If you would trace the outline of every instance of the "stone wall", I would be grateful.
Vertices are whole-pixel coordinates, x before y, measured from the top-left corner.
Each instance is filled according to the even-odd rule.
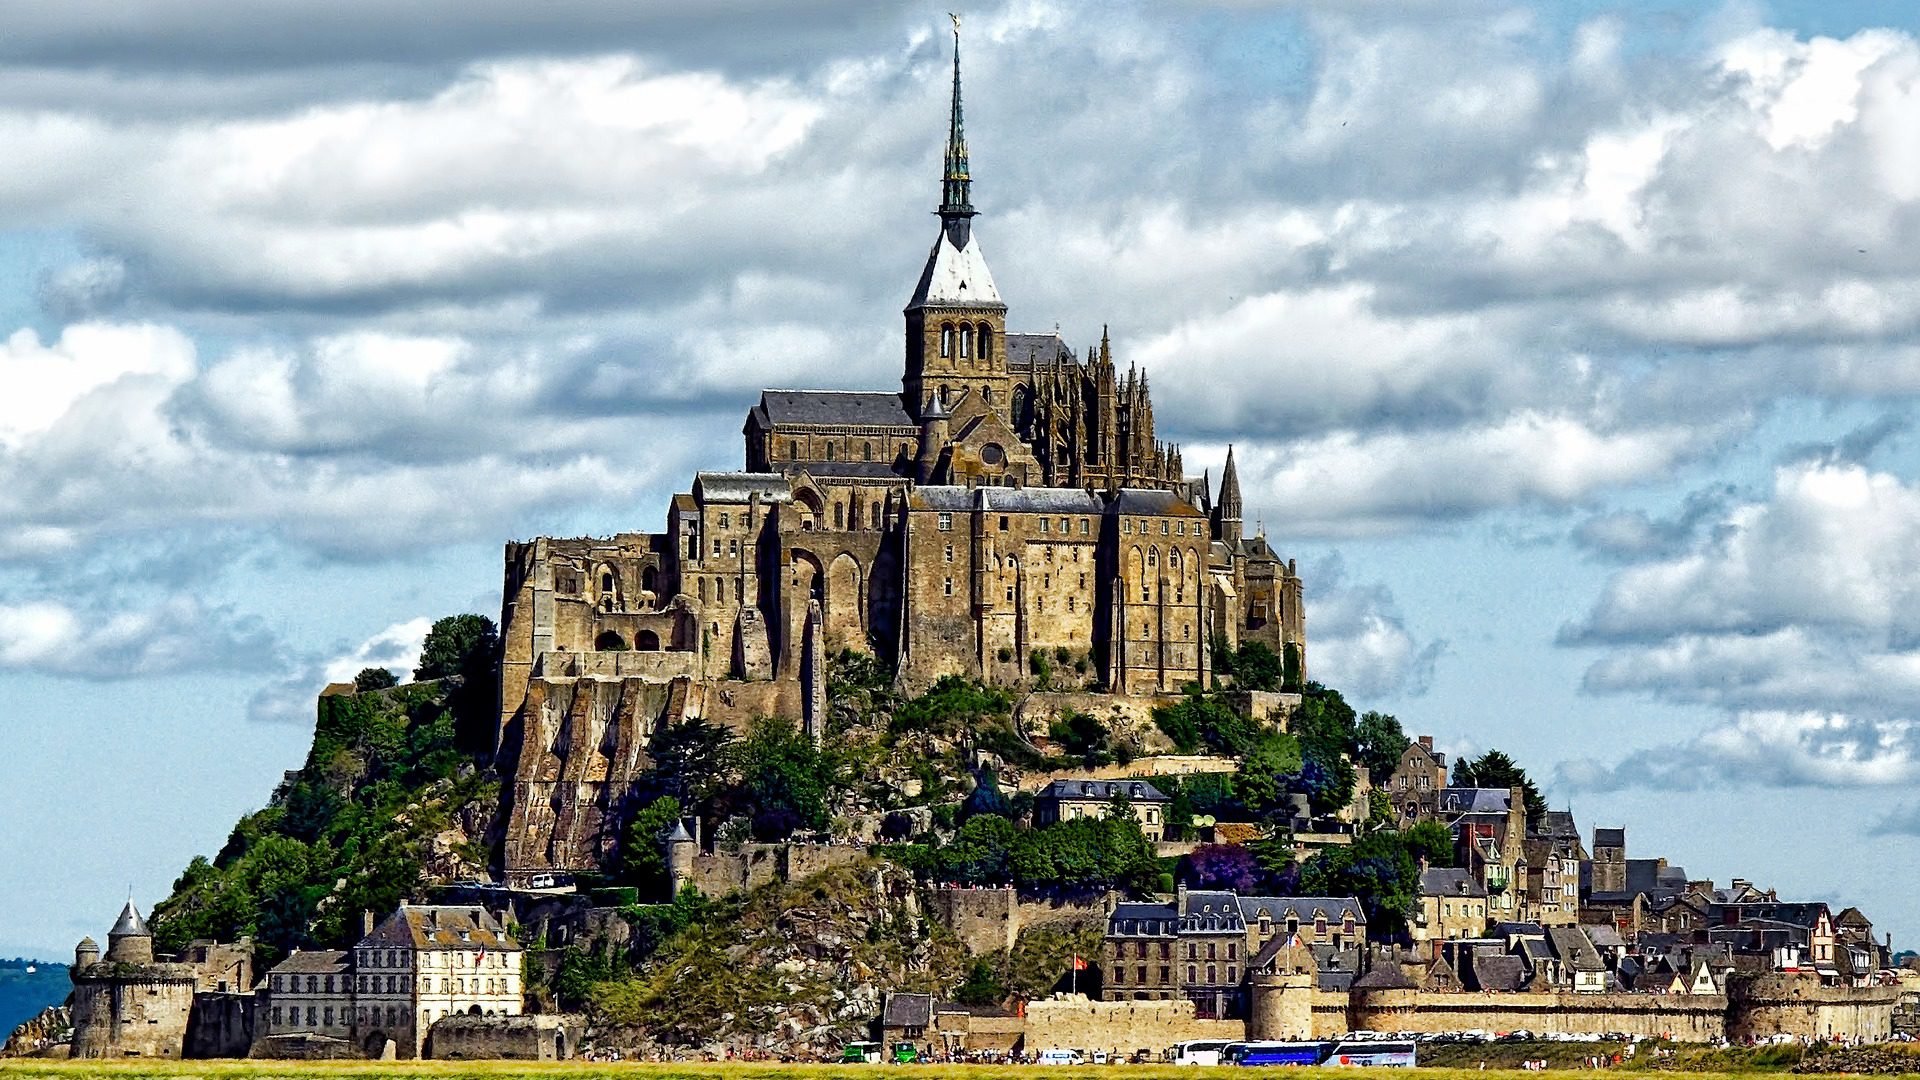
[[[1021,772],[1016,776],[1009,775],[1003,782],[1017,790],[1036,791],[1055,779],[1151,779],[1155,777],[1207,773],[1233,773],[1238,764],[1234,759],[1204,755],[1163,754],[1138,758],[1125,765],[1113,764],[1090,769],[1081,767],[1049,772]],[[1116,701],[1125,700],[1144,705],[1152,703],[1152,699],[1102,699]],[[1088,710],[1097,716],[1102,715],[1098,710]]]
[[[1718,995],[1583,994],[1557,992],[1549,993],[1416,993],[1413,1011],[1390,1028],[1373,1027],[1383,1020],[1357,1004],[1350,1016],[1354,1029],[1422,1031],[1448,1031],[1478,1029],[1499,1031],[1521,1029],[1538,1032],[1601,1033],[1619,1032],[1642,1037],[1666,1037],[1685,1042],[1705,1042],[1720,1038],[1726,1031],[1727,999]]]
[[[1193,1003],[1187,1000],[1106,1002],[1089,1000],[1085,995],[1059,995],[1027,1003],[1025,1049],[1029,1054],[1050,1049],[1106,1050],[1126,1055],[1142,1049],[1157,1054],[1177,1042],[1198,1039],[1244,1039],[1246,1027],[1243,1021],[1202,1019],[1195,1016]]]
[[[452,1060],[499,1060],[562,1061],[575,1057],[585,1025],[579,1018],[549,1015],[483,1016],[458,1015],[446,1017],[434,1023],[429,1032],[424,1057]]]
[[[247,1055],[256,1038],[256,994],[250,993],[203,991],[194,996],[192,1010],[185,1033],[184,1056],[193,1059],[239,1058]]]
[[[1892,1036],[1894,1011],[1904,990],[1897,986],[1854,988],[1822,986],[1815,975],[1777,973],[1757,976],[1733,975],[1729,981],[1728,1036],[1736,1040],[1763,1039],[1778,1035],[1823,1039],[1837,1038],[1882,1042]]]
[[[968,888],[936,887],[930,896],[929,909],[933,917],[948,930],[974,955],[986,955],[1013,948],[1022,930],[1055,922],[1104,924],[1106,895],[1098,893],[1060,897],[1023,898],[1011,887]]]
[[[139,965],[115,963],[93,964],[76,978],[71,1008],[74,1031],[71,1055],[76,1058],[119,1058],[123,1057],[178,1058],[182,1055],[194,997],[195,973],[191,967],[174,964]]]
[[[719,852],[695,855],[692,860],[691,881],[700,892],[710,897],[720,897],[735,891],[748,891],[773,882],[799,880],[838,865],[859,860],[867,854],[867,848],[858,845],[782,843],[778,844],[746,844],[737,852]]]

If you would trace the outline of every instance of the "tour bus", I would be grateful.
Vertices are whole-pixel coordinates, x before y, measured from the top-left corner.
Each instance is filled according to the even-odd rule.
[[[1343,1040],[1333,1043],[1323,1063],[1330,1066],[1415,1067],[1416,1063],[1416,1044],[1409,1040]]]
[[[1327,1049],[1327,1044],[1319,1042],[1252,1041],[1231,1043],[1221,1053],[1221,1063],[1239,1066],[1263,1066],[1284,1065],[1309,1066],[1321,1064]]]
[[[846,1045],[843,1049],[841,1063],[854,1063],[877,1064],[882,1060],[882,1044],[877,1042],[854,1042]]]
[[[1213,1066],[1221,1063],[1221,1053],[1230,1043],[1226,1040],[1194,1040],[1177,1044],[1169,1049],[1166,1060],[1177,1065],[1192,1065]]]

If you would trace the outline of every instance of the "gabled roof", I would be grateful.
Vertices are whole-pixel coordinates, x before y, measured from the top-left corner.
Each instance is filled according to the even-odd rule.
[[[1119,796],[1134,802],[1171,802],[1170,798],[1148,781],[1137,780],[1055,779],[1036,794],[1036,799],[1064,799],[1105,801]]]
[[[762,391],[759,403],[752,409],[752,415],[764,426],[850,426],[918,429],[918,425],[908,411],[900,393],[859,391],[770,389]]]
[[[920,279],[907,306],[909,310],[927,306],[1004,306],[987,265],[976,235],[967,230],[965,247],[955,247],[949,230],[943,228],[936,239]]]
[[[785,476],[775,473],[723,472],[698,472],[694,482],[694,496],[697,502],[712,504],[743,504],[749,502],[752,495],[758,494],[764,503],[782,503],[792,501],[792,486]]]
[[[1179,914],[1174,903],[1144,902],[1120,902],[1108,918],[1107,937],[1172,937],[1177,933]]]
[[[1526,962],[1519,956],[1488,948],[1475,948],[1470,956],[1471,985],[1480,990],[1500,992],[1514,992],[1524,989],[1530,976]]]
[[[349,953],[342,951],[320,950],[296,950],[288,955],[283,961],[271,969],[270,974],[335,974],[346,971],[349,965]]]
[[[1444,787],[1439,793],[1436,809],[1443,814],[1493,814],[1506,815],[1510,809],[1512,798],[1510,789],[1467,787]]]
[[[1605,963],[1598,950],[1588,936],[1579,927],[1554,927],[1548,929],[1548,937],[1561,961],[1570,971],[1605,971]]]
[[[1487,894],[1484,884],[1473,874],[1462,868],[1428,868],[1420,872],[1420,890],[1422,895],[1438,897],[1456,897],[1485,898]]]
[[[1201,517],[1205,516],[1199,509],[1172,491],[1127,488],[1119,491],[1114,502],[1116,511],[1123,514]]]
[[[1580,834],[1571,812],[1548,810],[1542,816],[1536,829],[1530,830],[1532,835],[1546,839],[1569,841],[1577,843],[1580,839]]]
[[[1098,496],[1077,488],[1030,487],[1022,488],[981,487],[973,488],[948,485],[927,485],[914,488],[909,504],[912,509],[960,512],[973,511],[977,506],[989,512],[1067,514],[1095,516],[1104,513],[1105,505]]]
[[[926,994],[904,993],[889,994],[883,1011],[882,1027],[915,1027],[924,1028],[931,1025],[934,1007],[934,996]]]
[[[491,914],[479,907],[444,905],[415,905],[403,903],[398,910],[381,921],[370,934],[361,939],[357,947],[396,947],[417,949],[482,948],[504,951],[520,951],[520,945],[509,936]]]
[[[1004,337],[1003,353],[1010,368],[1045,367],[1053,365],[1056,361],[1075,362],[1075,356],[1071,348],[1067,346],[1058,333],[1026,334],[1009,332]]]
[[[1352,990],[1371,990],[1414,989],[1418,986],[1398,965],[1388,960],[1382,959],[1375,962],[1373,966],[1355,979],[1351,985]]]
[[[1190,890],[1184,893],[1184,904],[1179,927],[1181,933],[1190,934],[1221,933],[1244,933],[1245,925],[1234,893],[1227,891],[1203,890]]]
[[[1238,903],[1243,919],[1248,923],[1257,922],[1263,910],[1272,922],[1284,924],[1290,912],[1304,924],[1310,924],[1320,915],[1324,913],[1330,923],[1342,923],[1350,914],[1358,926],[1366,926],[1366,917],[1357,899],[1352,897],[1270,896],[1238,896]]]

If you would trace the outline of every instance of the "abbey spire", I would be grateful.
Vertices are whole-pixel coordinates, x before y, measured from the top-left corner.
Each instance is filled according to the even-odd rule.
[[[960,68],[960,18],[952,14],[954,40],[952,88],[949,133],[943,165],[942,201],[938,212],[942,219],[944,228],[957,247],[964,248],[968,237],[970,219],[975,213],[970,201],[970,180],[968,156],[964,130]]]
[[[1223,472],[1218,499],[1214,508],[1216,538],[1229,543],[1236,543],[1241,539],[1243,524],[1243,502],[1232,447],[1230,443]]]

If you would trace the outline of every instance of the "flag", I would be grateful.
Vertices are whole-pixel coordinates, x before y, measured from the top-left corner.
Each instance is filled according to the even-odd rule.
[[[1073,958],[1073,970],[1078,971],[1087,970],[1088,966],[1087,962],[1077,954]]]

